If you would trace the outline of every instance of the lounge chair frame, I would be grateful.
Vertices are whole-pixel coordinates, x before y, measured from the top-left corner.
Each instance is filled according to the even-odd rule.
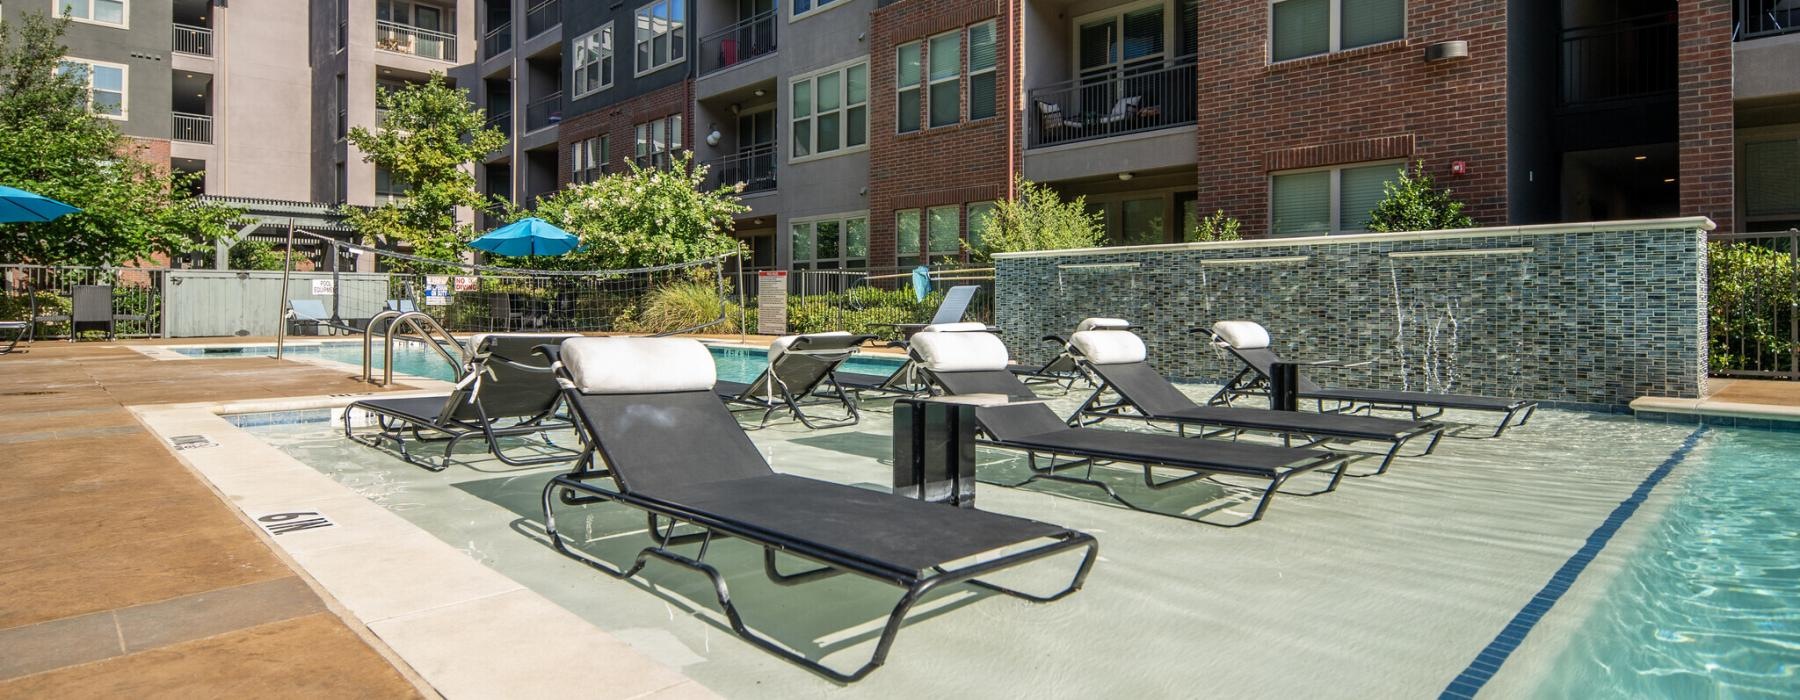
[[[11,331],[11,336],[0,342],[0,355],[10,354],[16,351],[16,346],[28,333],[32,324],[28,321],[22,322],[0,322],[0,332]]]
[[[855,396],[840,385],[836,375],[838,366],[855,354],[861,344],[876,337],[871,335],[854,336],[826,336],[833,346],[813,349],[807,337],[800,338],[755,379],[745,385],[741,392],[720,395],[727,403],[736,405],[732,411],[762,410],[759,427],[766,426],[777,411],[786,410],[808,429],[823,427],[842,427],[857,424],[861,419]],[[817,362],[826,364],[816,380],[805,386],[791,386],[778,365],[784,365],[791,362]],[[819,419],[806,413],[807,397],[816,397],[837,403],[844,409],[845,417],[838,419]],[[819,391],[824,387],[829,387],[829,391]],[[846,346],[836,346],[840,342]]]

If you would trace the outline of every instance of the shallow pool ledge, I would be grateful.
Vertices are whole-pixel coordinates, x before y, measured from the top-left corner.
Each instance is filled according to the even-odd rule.
[[[1800,430],[1800,406],[1790,406],[1698,399],[1661,397],[1639,397],[1628,404],[1631,411],[1640,419],[1673,422],[1698,423],[1787,430]]]

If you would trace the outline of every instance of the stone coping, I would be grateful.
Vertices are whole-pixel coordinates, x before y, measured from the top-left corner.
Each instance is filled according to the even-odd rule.
[[[1800,406],[1791,406],[1699,399],[1670,398],[1666,397],[1640,397],[1630,402],[1629,406],[1634,412],[1758,419],[1800,423]]]

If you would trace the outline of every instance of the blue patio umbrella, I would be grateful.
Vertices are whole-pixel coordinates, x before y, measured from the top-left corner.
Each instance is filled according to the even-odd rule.
[[[82,211],[81,209],[41,195],[11,187],[0,186],[0,222],[44,222],[54,220],[65,215]]]
[[[562,255],[578,248],[580,243],[579,238],[537,217],[528,217],[494,230],[472,241],[468,245],[478,249],[509,257]]]

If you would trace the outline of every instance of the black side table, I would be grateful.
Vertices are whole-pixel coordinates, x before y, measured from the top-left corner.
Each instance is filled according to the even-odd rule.
[[[924,398],[900,398],[895,401],[893,415],[893,494],[965,508],[973,508],[975,499],[976,433],[975,405],[936,397]]]

